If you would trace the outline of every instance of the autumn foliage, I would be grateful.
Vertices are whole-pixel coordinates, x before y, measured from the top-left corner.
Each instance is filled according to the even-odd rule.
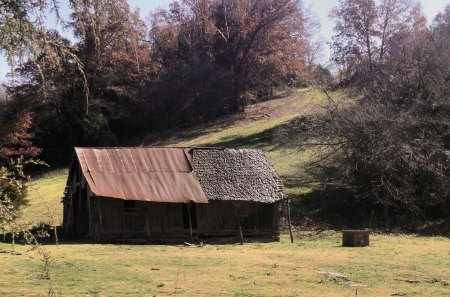
[[[1,117],[0,120],[0,230],[4,230],[5,226],[14,221],[20,214],[21,206],[27,203],[26,198],[28,177],[24,172],[24,167],[30,163],[39,163],[32,159],[39,154],[41,150],[32,144],[33,135],[30,131],[32,127],[32,116],[30,112],[25,110],[17,113],[0,112]]]
[[[75,43],[61,37],[57,31],[42,32],[51,42],[15,71],[22,83],[9,88],[16,109],[28,109],[36,114],[34,131],[37,145],[43,148],[42,158],[53,163],[65,164],[70,157],[70,150],[74,146],[115,145],[119,143],[132,143],[148,135],[170,128],[191,126],[241,111],[248,103],[271,98],[275,87],[304,84],[311,80],[311,69],[314,65],[311,42],[314,22],[298,0],[277,0],[175,1],[170,4],[168,9],[158,9],[152,12],[148,26],[140,17],[138,11],[131,11],[125,0],[86,1],[70,0],[71,20],[65,24],[78,39]]]
[[[0,158],[17,158],[21,156],[28,158],[36,157],[40,153],[41,149],[33,145],[33,133],[31,132],[32,116],[29,111],[23,111],[13,115],[10,120],[6,117],[2,119],[2,123],[0,125]]]
[[[243,1],[228,0],[224,1],[191,1],[186,0],[179,3],[173,2],[168,10],[158,10],[153,13],[150,33],[152,56],[156,68],[154,73],[157,79],[148,82],[154,96],[150,100],[159,107],[162,116],[160,120],[169,125],[173,123],[187,123],[192,124],[217,118],[219,116],[238,111],[250,102],[270,97],[272,87],[291,84],[295,80],[307,80],[306,61],[306,53],[308,49],[307,37],[309,21],[298,2],[289,0],[277,1],[272,0],[260,1],[253,0]]]

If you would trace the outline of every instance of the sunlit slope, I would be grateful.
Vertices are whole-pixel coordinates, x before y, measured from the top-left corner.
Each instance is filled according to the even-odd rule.
[[[67,175],[67,171],[59,170],[50,173],[40,178],[34,180],[29,184],[28,191],[28,201],[29,203],[24,209],[21,221],[24,223],[29,223],[36,224],[43,223],[55,225],[60,225],[62,222],[62,211],[63,207],[61,201],[66,183]]]
[[[299,150],[292,142],[290,137],[292,133],[297,133],[294,122],[301,116],[310,116],[320,111],[328,101],[327,96],[321,91],[314,89],[301,89],[272,100],[248,106],[243,114],[234,118],[194,129],[185,130],[174,134],[174,136],[155,142],[144,143],[145,145],[160,146],[206,146],[236,148],[254,148],[261,149],[266,152],[286,186],[286,193],[291,194],[297,194],[310,191],[315,185],[315,181],[308,176],[305,171],[305,164],[312,158],[312,152]],[[51,223],[62,223],[62,206],[61,201],[67,176],[67,171],[58,171],[32,181],[29,191],[29,197],[30,205],[24,210],[24,221]],[[334,99],[339,99],[343,95],[334,93]]]

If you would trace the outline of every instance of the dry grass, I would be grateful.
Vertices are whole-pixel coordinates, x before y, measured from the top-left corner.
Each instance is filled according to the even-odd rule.
[[[48,245],[53,257],[52,271],[56,290],[63,296],[354,296],[356,290],[347,282],[336,282],[325,279],[318,273],[323,271],[344,273],[352,280],[366,286],[359,289],[358,296],[450,296],[450,286],[444,283],[450,279],[450,242],[448,238],[430,237],[372,235],[370,248],[340,248],[340,233],[316,234],[298,232],[295,244],[290,244],[285,236],[280,243],[254,243],[241,245],[207,245],[202,248],[150,245],[111,245],[66,243],[58,246]],[[35,296],[47,294],[48,281],[39,278],[40,262],[39,257],[21,246],[22,256],[0,253],[0,275],[0,295]],[[9,245],[0,244],[0,250],[8,251]],[[418,280],[420,283],[409,283],[405,280]]]

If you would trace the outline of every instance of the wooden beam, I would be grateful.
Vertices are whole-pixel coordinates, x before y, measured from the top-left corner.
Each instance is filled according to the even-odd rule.
[[[150,232],[149,217],[149,209],[147,208],[145,208],[146,213],[145,214],[145,220],[147,237],[150,237]]]
[[[241,219],[239,215],[239,211],[238,210],[242,203],[233,201],[233,205],[235,206],[235,216],[238,222],[239,234],[240,242],[242,246],[244,244],[243,231],[242,233]]]
[[[287,201],[287,205],[288,219],[289,230],[291,243],[295,243],[294,242],[292,231],[291,217],[290,212],[290,200],[288,197]]]
[[[238,216],[238,224],[239,230],[240,242],[242,246],[244,243],[244,241],[242,229],[240,219]]]
[[[98,197],[97,200],[98,218],[98,230],[99,228],[98,236],[98,240],[102,240],[102,239],[103,233],[102,235],[103,229],[103,222],[101,206],[101,202],[102,198]]]
[[[88,229],[88,237],[91,238],[93,237],[93,216],[91,208],[92,208],[91,195],[90,187],[87,187],[86,194],[87,203],[88,221],[89,226]],[[84,179],[84,176],[83,177]]]
[[[188,217],[189,225],[189,239],[192,243],[193,239],[193,234],[192,225],[191,214],[190,210],[191,204],[189,201],[187,204]]]

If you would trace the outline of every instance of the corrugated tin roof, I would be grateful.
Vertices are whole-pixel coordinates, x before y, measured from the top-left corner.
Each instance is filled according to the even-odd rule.
[[[117,198],[121,199],[160,202],[173,202],[178,203],[182,202],[209,203],[199,182],[192,171],[190,160],[191,156],[183,148],[144,148],[134,147],[132,148],[75,148],[76,155],[79,161],[83,173],[92,191],[96,196]]]

